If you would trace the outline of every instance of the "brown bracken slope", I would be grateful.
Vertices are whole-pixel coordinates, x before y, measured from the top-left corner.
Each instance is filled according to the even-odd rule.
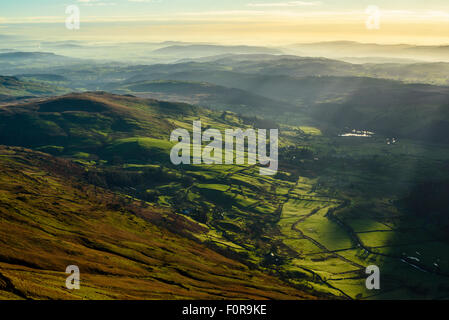
[[[314,299],[311,295],[291,287],[275,278],[249,268],[241,263],[226,257],[191,239],[186,235],[205,232],[204,227],[164,209],[149,206],[84,183],[82,177],[85,169],[68,161],[26,149],[0,146],[0,299],[238,299]],[[70,291],[65,286],[66,277],[65,270],[68,265],[77,265],[81,272],[81,290]]]

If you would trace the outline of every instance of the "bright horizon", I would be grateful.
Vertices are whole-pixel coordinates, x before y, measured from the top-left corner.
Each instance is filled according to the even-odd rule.
[[[217,1],[147,0],[80,0],[74,1],[43,0],[39,1],[25,0],[19,0],[0,4],[0,34],[13,35],[42,40],[135,41],[176,41],[258,45],[281,45],[295,43],[348,40],[366,43],[439,45],[449,43],[449,3],[445,0],[415,1],[358,1],[354,0],[336,1],[320,1],[230,0],[225,3]],[[68,5],[77,5],[81,13],[81,30],[66,30],[65,25],[66,14],[65,10]],[[369,16],[366,12],[367,6],[378,6],[381,15],[379,29],[369,30],[365,25]]]

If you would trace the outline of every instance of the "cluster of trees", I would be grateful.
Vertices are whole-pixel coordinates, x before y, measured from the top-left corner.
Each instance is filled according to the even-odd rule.
[[[264,119],[256,117],[257,116],[249,117],[238,114],[239,119],[246,125],[249,125],[255,128],[260,129],[275,129],[279,128],[279,125],[275,122],[271,120]]]
[[[297,163],[301,160],[306,160],[313,159],[315,155],[314,154],[313,150],[307,147],[286,146],[288,147],[281,148],[279,151],[279,160],[284,162]]]

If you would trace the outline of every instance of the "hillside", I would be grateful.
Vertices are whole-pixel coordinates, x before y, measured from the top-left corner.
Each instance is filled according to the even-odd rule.
[[[69,60],[69,58],[66,58],[62,56],[60,56],[50,52],[8,52],[6,53],[0,53],[0,61],[18,61],[16,60],[23,61],[30,60],[34,62],[46,62],[50,59],[57,60]]]
[[[398,80],[410,83],[425,83],[443,85],[449,85],[449,62],[418,62],[396,63],[392,62],[355,64],[331,59],[311,57],[303,57],[283,55],[235,55],[222,58],[211,60],[221,66],[231,67],[233,70],[244,73],[252,73],[274,75],[285,75],[297,77],[316,76],[334,76],[343,77],[347,76],[376,78]]]
[[[378,62],[373,58],[364,58],[371,63],[350,63],[326,58],[288,55],[252,54],[229,54],[196,59],[191,61],[184,61],[174,65],[178,67],[178,72],[187,71],[187,67],[190,66],[192,71],[198,71],[198,65],[202,64],[204,68],[219,71],[231,71],[242,73],[264,75],[283,75],[295,77],[320,76],[332,76],[345,77],[349,76],[360,77],[369,77],[387,79],[398,80],[410,83],[425,83],[441,85],[445,85],[449,84],[449,62],[422,62],[410,60],[403,62],[395,62],[399,59],[390,59],[384,58],[384,62]],[[165,72],[172,71],[172,68],[166,65]],[[155,71],[160,72],[160,69]]]
[[[172,128],[192,129],[192,121],[201,119],[203,127],[219,129],[261,127],[256,118],[246,117],[227,111],[214,111],[182,103],[174,103],[102,92],[88,92],[7,105],[0,108],[0,143],[31,148],[60,156],[64,161],[33,151],[4,147],[10,153],[0,157],[1,190],[5,192],[0,204],[5,203],[5,217],[0,224],[0,241],[13,245],[0,247],[0,261],[5,262],[4,285],[14,296],[4,293],[5,297],[38,296],[37,292],[48,292],[49,297],[57,296],[64,289],[55,277],[63,278],[64,265],[81,263],[88,272],[89,285],[83,293],[88,298],[120,298],[147,297],[185,297],[215,298],[220,294],[228,297],[228,275],[234,268],[223,269],[202,259],[199,267],[189,253],[193,245],[208,256],[223,255],[239,265],[245,264],[254,271],[241,272],[241,281],[261,272],[320,298],[382,299],[397,296],[415,298],[448,296],[449,256],[445,234],[446,220],[437,215],[438,220],[430,221],[397,205],[398,199],[406,199],[414,188],[434,176],[447,180],[449,152],[445,146],[401,138],[393,144],[386,144],[386,137],[379,133],[369,137],[340,136],[317,127],[280,124],[279,171],[275,176],[261,176],[257,165],[190,165],[174,166],[168,158],[172,144],[169,139]],[[348,99],[361,88],[387,89],[385,83],[375,79],[342,79],[318,77],[301,79],[313,86],[327,82],[329,94],[337,94],[341,88],[331,84],[347,85]],[[376,293],[366,290],[364,269],[371,264],[379,265],[383,271],[382,292]],[[431,91],[439,88],[418,85],[413,89],[426,91],[421,100],[408,96],[409,102],[444,101],[444,96]],[[25,270],[47,270],[41,282],[12,272]],[[366,110],[356,110],[355,115],[376,118],[376,100],[374,95]],[[163,281],[165,293],[147,291],[143,281]],[[349,99],[304,110],[324,110],[322,117]],[[389,84],[400,102],[410,91],[396,90],[404,85],[390,80]],[[166,244],[151,232],[168,233],[173,241]],[[238,290],[238,297],[262,297],[260,293]],[[207,285],[198,283],[199,279],[206,279],[216,287],[214,294]],[[265,288],[263,297],[273,297],[274,285]],[[296,291],[288,294],[289,298],[306,297]],[[203,268],[216,269],[208,279]],[[276,297],[283,298],[289,289],[281,289]],[[262,288],[259,282],[252,289]],[[110,274],[116,282],[112,287]],[[176,246],[185,245],[181,252]]]
[[[60,94],[66,92],[66,89],[49,85],[44,83],[32,81],[26,81],[20,80],[16,77],[12,77],[0,76],[0,101],[12,100],[23,97],[32,97],[46,95],[53,95]]]
[[[390,82],[374,81],[366,86],[361,86],[339,101],[320,103],[309,109],[313,117],[341,129],[346,128],[353,128],[369,130],[387,136],[405,138],[443,143],[449,143],[449,87],[443,87],[413,84],[405,85],[398,82]]]
[[[227,110],[247,115],[259,115],[262,113],[270,113],[275,108],[286,110],[294,110],[296,107],[285,102],[278,101],[240,89],[230,88],[209,83],[204,82],[159,80],[161,81],[142,81],[127,83],[123,85],[118,85],[111,91],[122,94],[126,93],[161,100],[176,102],[183,102],[220,110]]]
[[[84,169],[70,162],[26,149],[1,146],[0,151],[0,240],[7,245],[0,246],[0,299],[220,299],[224,298],[239,299],[288,299],[313,298],[313,296],[296,290],[271,277],[250,269],[241,263],[223,256],[190,239],[187,235],[208,233],[207,228],[164,209],[153,207],[87,184],[83,181]],[[73,264],[78,265],[81,271],[81,291],[69,291],[65,289],[65,267]],[[180,234],[174,233],[159,225],[166,225]]]
[[[227,87],[237,88],[283,103],[274,103],[271,108],[254,108],[260,112],[260,116],[291,124],[318,124],[324,129],[335,129],[339,131],[350,129],[364,129],[387,135],[447,143],[447,134],[449,111],[449,87],[420,84],[409,84],[398,81],[365,77],[322,76],[300,77],[277,75],[242,73],[230,71],[219,71],[211,72],[197,70],[163,74],[149,75],[141,75],[146,78],[170,79],[180,81],[187,81],[192,79],[216,84]],[[288,105],[297,105],[294,109]]]
[[[123,96],[119,96],[101,93],[92,94],[86,93],[84,94],[71,94],[59,97],[17,105],[7,106],[0,109],[0,141],[4,144],[32,147],[46,147],[56,150],[65,150],[64,153],[84,151],[89,153],[93,151],[98,152],[105,149],[109,144],[118,139],[137,136],[154,137],[169,134],[174,126],[160,115],[162,110],[169,117],[175,114],[195,115],[195,107],[178,103],[169,103]],[[21,130],[25,126],[28,130]]]
[[[43,81],[51,83],[57,83],[64,82],[68,81],[68,79],[61,75],[49,74],[22,74],[20,75],[16,75],[16,77],[22,80],[41,81]]]

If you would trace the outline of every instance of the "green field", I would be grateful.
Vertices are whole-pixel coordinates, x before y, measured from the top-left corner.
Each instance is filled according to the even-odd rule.
[[[449,254],[438,224],[409,212],[401,202],[415,184],[438,172],[442,179],[448,173],[444,169],[449,157],[446,146],[403,139],[393,145],[387,145],[385,137],[377,136],[371,138],[341,137],[323,132],[319,127],[282,125],[280,129],[280,168],[276,176],[260,176],[258,165],[172,165],[168,156],[174,144],[168,140],[174,128],[192,129],[192,122],[201,118],[203,129],[211,127],[223,130],[230,127],[250,128],[238,114],[218,112],[178,103],[171,103],[103,93],[69,95],[19,106],[2,107],[3,116],[0,123],[1,143],[33,148],[78,163],[79,177],[94,196],[101,188],[119,202],[115,210],[131,205],[141,208],[157,208],[170,215],[159,215],[160,219],[182,218],[183,224],[169,230],[180,236],[187,236],[192,243],[214,250],[259,272],[282,280],[282,285],[319,297],[362,299],[411,298],[449,298]],[[132,261],[140,258],[150,261],[152,256],[146,243],[128,236],[120,243],[101,240],[92,249],[115,253],[109,266],[121,263],[137,268]],[[381,268],[382,289],[373,293],[365,288],[365,268],[373,264]],[[32,217],[40,223],[49,224],[67,236],[74,231],[63,221]],[[46,229],[42,235],[42,244],[53,244],[56,238]],[[31,173],[34,178],[52,184],[45,171]],[[113,227],[119,222],[110,219],[125,219],[115,212],[111,217],[101,216]],[[5,151],[2,155],[3,168],[16,159]],[[28,265],[38,264],[30,244],[22,244],[30,250]],[[92,273],[92,287],[103,281],[94,267]],[[20,247],[2,254],[10,260],[17,258]],[[106,293],[84,292],[87,298],[106,298]],[[29,130],[21,133],[15,126],[22,121],[29,123]],[[213,297],[212,290],[203,295],[189,296],[184,292],[175,297]],[[85,209],[65,203],[58,207],[73,211]],[[50,261],[63,248],[55,247],[47,253]],[[126,215],[126,224],[137,224],[142,226],[143,222]],[[53,282],[55,264],[48,266],[48,281]],[[9,194],[1,194],[0,203],[10,203]],[[21,277],[27,271],[20,269],[19,276],[9,270],[10,278]],[[167,226],[167,221],[159,220],[156,225]],[[162,269],[157,271],[155,277],[163,278]],[[149,276],[144,273],[140,273],[140,281]],[[165,283],[178,282],[173,279],[164,279]],[[52,186],[55,193],[61,186]],[[251,296],[248,292],[237,297]],[[58,293],[53,292],[48,296],[55,297]],[[39,289],[28,289],[34,294]]]

